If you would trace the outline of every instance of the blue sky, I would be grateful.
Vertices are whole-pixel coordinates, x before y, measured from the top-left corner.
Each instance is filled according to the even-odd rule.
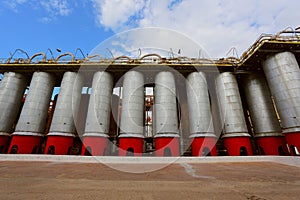
[[[85,54],[87,53],[101,41],[111,36],[113,32],[97,24],[95,18],[92,3],[72,3],[76,1],[69,1],[68,6],[70,10],[68,13],[64,14],[58,10],[50,11],[45,8],[39,3],[31,1],[27,1],[27,2],[16,4],[16,7],[10,7],[9,3],[2,3],[0,6],[0,21],[2,25],[2,31],[0,39],[1,48],[0,49],[0,58],[6,58],[10,56],[9,52],[13,52],[15,49],[20,48],[26,51],[30,55],[41,51],[45,52],[49,47],[56,57],[59,53],[54,50],[58,48],[65,52],[71,52],[75,53],[76,48],[81,48]],[[51,56],[48,51],[47,55]]]
[[[164,0],[65,0],[1,0],[0,11],[1,34],[0,41],[0,58],[8,58],[15,49],[20,48],[26,51],[30,56],[38,52],[46,52],[49,47],[56,57],[59,53],[54,50],[58,48],[65,52],[75,53],[76,48],[81,48],[86,54],[103,41],[117,33],[134,28],[152,27],[165,28],[176,31],[192,39],[205,48],[211,57],[224,57],[231,47],[235,47],[238,51],[239,56],[258,38],[261,33],[276,33],[288,27],[296,28],[300,26],[300,15],[299,8],[300,4],[298,0],[290,0],[284,1],[276,0]],[[182,45],[181,50],[187,53]],[[22,57],[20,53],[15,57]]]

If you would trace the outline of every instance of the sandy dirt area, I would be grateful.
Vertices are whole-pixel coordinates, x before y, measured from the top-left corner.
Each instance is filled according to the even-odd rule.
[[[154,172],[137,174],[118,171],[103,164],[89,163],[40,162],[8,161],[2,161],[0,164],[0,200],[19,199],[71,199],[75,200],[80,199],[107,199],[150,200],[155,199],[172,200],[179,199],[183,200],[190,199],[244,199],[261,200],[266,199],[270,200],[277,199],[300,199],[300,168],[268,162],[238,163],[223,163],[173,164]],[[129,164],[125,167],[149,167],[149,165],[141,164],[137,165]]]

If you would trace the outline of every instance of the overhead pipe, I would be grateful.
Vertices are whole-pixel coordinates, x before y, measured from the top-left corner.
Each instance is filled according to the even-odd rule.
[[[7,63],[11,63],[10,62],[15,54],[15,53],[19,51],[27,56],[27,60],[28,59],[30,58],[26,51],[25,51],[21,49],[16,49],[13,54],[12,53],[10,58],[8,58]]]
[[[55,60],[55,62],[58,62],[60,58],[67,56],[71,56],[71,62],[75,62],[75,58],[74,54],[73,54],[69,52],[62,54],[58,56]]]
[[[46,62],[46,54],[42,52],[35,54],[27,61],[27,63],[31,63],[31,62],[34,58],[39,56],[43,56],[42,62]]]

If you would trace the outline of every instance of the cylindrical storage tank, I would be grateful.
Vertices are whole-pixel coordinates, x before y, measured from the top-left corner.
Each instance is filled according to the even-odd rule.
[[[293,53],[289,52],[283,52],[273,55],[269,56],[263,63],[263,69],[265,73],[269,87],[274,98],[275,102],[281,121],[282,128],[289,146],[292,154],[295,154],[297,151],[300,152],[300,71],[299,66],[295,57]]]
[[[5,72],[0,83],[0,140],[0,153],[4,153],[8,150],[9,136],[13,131],[13,126],[16,121],[19,114],[20,108],[22,104],[22,99],[26,85],[26,81],[25,77],[21,74],[12,72]]]
[[[174,75],[170,72],[164,71],[158,73],[155,78],[154,98],[155,120],[155,131],[156,133],[155,138],[155,142],[156,156],[179,156],[179,139],[178,118],[178,114],[176,96],[176,87]]]
[[[71,154],[71,150],[73,145],[74,135],[76,131],[74,119],[76,119],[78,113],[81,96],[82,89],[83,85],[83,79],[81,75],[75,72],[65,72],[63,76],[58,97],[57,100],[52,120],[49,132],[47,136],[47,141],[44,153],[49,154],[62,155]]]
[[[216,146],[215,148],[216,141],[216,137],[214,133],[214,129],[212,119],[211,109],[207,83],[205,74],[202,72],[193,72],[187,77],[187,81],[186,85],[187,89],[187,95],[189,116],[190,128],[190,137],[192,140],[191,146],[192,150],[192,156],[205,156],[209,155],[216,156]]]
[[[30,87],[23,107],[14,133],[12,135],[12,140],[9,149],[9,153],[17,153],[24,154],[35,153],[39,152],[39,150],[44,133],[48,112],[49,104],[51,96],[55,81],[54,77],[50,74],[45,72],[34,72],[30,85]]]
[[[249,110],[255,134],[256,141],[258,145],[258,150],[261,155],[280,155],[284,154],[286,148],[283,134],[281,132],[281,128],[275,112],[275,111],[268,86],[263,75],[256,72],[252,72],[243,77],[242,81]]]
[[[85,129],[83,137],[82,155],[92,155],[101,156],[107,154],[108,142],[108,136],[110,123],[111,105],[111,101],[113,86],[113,76],[109,73],[100,71],[95,73],[93,79],[91,95],[89,101],[87,116],[86,121]]]
[[[238,85],[235,76],[230,72],[223,72],[217,77],[216,82],[216,90],[220,112],[221,118],[221,122],[225,124],[223,124],[223,135],[224,145],[227,150],[229,156],[252,155],[252,150],[250,140],[250,136],[248,133],[247,126],[245,121],[243,109],[241,100]]]
[[[119,156],[132,155],[141,155],[143,151],[144,125],[144,103],[145,99],[144,94],[144,77],[142,73],[135,71],[128,71],[124,76],[123,86],[122,101],[122,105],[120,126],[119,147]]]

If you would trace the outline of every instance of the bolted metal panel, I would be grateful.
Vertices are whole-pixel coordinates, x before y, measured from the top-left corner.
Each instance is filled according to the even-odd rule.
[[[13,131],[12,128],[13,124],[17,119],[19,112],[19,110],[21,106],[23,94],[26,87],[26,82],[25,78],[22,74],[11,72],[5,72],[0,84],[0,133],[9,133]]]
[[[156,75],[155,80],[155,91],[154,89],[155,95],[155,122],[156,134],[169,134],[167,133],[173,134],[177,134],[179,133],[178,124],[177,101],[176,103],[176,88],[174,75],[170,72],[161,72]]]
[[[300,70],[294,54],[290,52],[281,52],[283,53],[278,53],[267,58],[263,63],[263,67],[270,89],[275,101],[281,121],[283,129],[283,131],[290,131],[286,129],[296,129],[300,130]]]
[[[75,133],[75,127],[74,118],[75,120],[78,112],[81,96],[82,89],[83,85],[83,79],[81,75],[74,72],[65,72],[61,83],[60,90],[54,112],[52,121],[49,133],[57,132],[58,133]]]
[[[95,73],[93,79],[91,96],[90,96],[88,109],[85,130],[85,134],[107,134],[109,131],[110,122],[111,104],[111,99],[113,87],[113,78],[111,74],[107,72],[100,72],[100,71]]]
[[[20,117],[16,127],[16,132],[27,132],[40,133],[44,133],[48,111],[50,101],[55,81],[54,82],[54,78],[51,74],[44,72],[34,72],[30,85],[30,86]]]
[[[190,129],[190,133],[192,134],[205,133],[214,133],[214,129],[213,127],[211,110],[210,106],[210,102],[207,83],[205,75],[203,72],[193,72],[188,76],[186,85],[187,89],[188,108],[189,112]]]
[[[143,134],[144,128],[144,100],[144,77],[142,73],[135,71],[129,71],[124,75],[123,88],[122,105],[122,109],[120,127],[120,133],[135,134]]]
[[[276,134],[280,135],[281,131],[281,128],[274,109],[271,97],[270,91],[263,75],[255,73],[248,74],[243,80],[243,85],[251,118],[253,123],[254,132],[257,134],[268,133],[272,135]]]
[[[245,120],[244,115],[243,109],[237,82],[235,77],[232,73],[228,72],[224,72],[217,77],[216,82],[216,91],[220,110],[221,118],[221,122],[224,123],[223,128],[225,135],[228,134],[237,133],[243,135],[248,135],[248,132]]]

